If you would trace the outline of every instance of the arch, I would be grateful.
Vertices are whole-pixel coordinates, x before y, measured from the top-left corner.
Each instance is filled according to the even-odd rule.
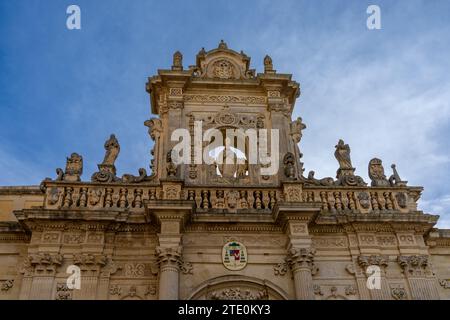
[[[285,291],[277,285],[266,279],[262,280],[254,277],[239,275],[227,275],[210,279],[202,283],[195,289],[193,291],[188,298],[190,300],[228,299],[241,300],[255,300],[259,299],[264,300],[288,300],[289,298]]]

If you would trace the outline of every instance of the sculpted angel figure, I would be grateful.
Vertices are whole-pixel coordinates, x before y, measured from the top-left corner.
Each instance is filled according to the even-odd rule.
[[[341,138],[336,146],[335,145],[336,150],[334,154],[340,166],[340,169],[353,169],[350,156],[350,149],[349,145],[344,143],[344,142]]]
[[[102,164],[105,165],[114,165],[115,161],[117,158],[120,151],[120,147],[119,143],[114,134],[112,134],[109,139],[105,142],[104,147],[106,151],[104,159]]]
[[[296,143],[299,143],[302,137],[302,130],[306,129],[306,125],[302,122],[302,118],[300,117],[298,117],[295,121],[291,122],[291,133],[293,138]]]

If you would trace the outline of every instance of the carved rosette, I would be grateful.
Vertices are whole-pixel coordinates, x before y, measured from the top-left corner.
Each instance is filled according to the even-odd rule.
[[[430,274],[428,256],[424,255],[413,255],[411,256],[399,256],[397,260],[405,275],[416,276],[422,276]]]
[[[306,269],[310,270],[313,275],[318,271],[317,265],[316,267],[314,263],[314,258],[316,250],[312,248],[291,248],[288,255],[287,262],[292,271],[294,272],[297,270]]]

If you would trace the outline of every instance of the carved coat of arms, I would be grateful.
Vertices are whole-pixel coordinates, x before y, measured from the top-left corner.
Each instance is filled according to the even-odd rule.
[[[225,244],[222,251],[222,262],[226,268],[233,271],[237,271],[243,269],[247,264],[247,251],[244,245],[236,241],[232,241]]]

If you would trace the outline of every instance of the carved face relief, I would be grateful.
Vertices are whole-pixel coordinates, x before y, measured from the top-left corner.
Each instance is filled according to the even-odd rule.
[[[397,193],[395,196],[396,199],[398,204],[401,208],[406,208],[407,206],[407,199],[406,194],[402,192],[403,193]]]
[[[370,199],[368,193],[364,192],[362,192],[358,194],[358,199],[361,205],[364,209],[366,209],[370,208]]]

